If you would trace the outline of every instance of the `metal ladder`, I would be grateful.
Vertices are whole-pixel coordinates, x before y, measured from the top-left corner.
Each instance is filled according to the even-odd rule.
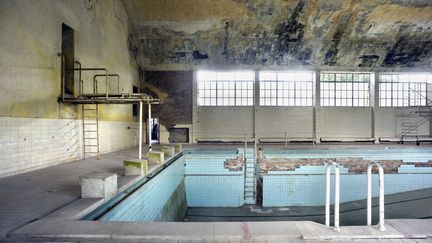
[[[238,148],[238,152],[243,154],[245,162],[244,177],[244,203],[247,204],[256,204],[256,186],[257,182],[256,167],[256,157],[255,153],[254,148],[246,148],[242,149]]]
[[[401,132],[402,137],[410,137],[408,136],[414,137],[418,136],[418,130],[419,124],[418,126],[419,120],[418,108],[414,107],[412,108],[404,108],[403,113],[403,115],[401,119]]]
[[[92,157],[96,156],[100,160],[99,139],[99,119],[98,104],[82,104],[83,130],[83,152],[84,158]]]

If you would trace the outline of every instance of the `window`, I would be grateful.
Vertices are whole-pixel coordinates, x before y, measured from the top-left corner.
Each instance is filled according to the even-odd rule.
[[[263,71],[259,73],[260,97],[260,106],[312,106],[313,102],[313,77],[314,73],[310,72],[277,72]]]
[[[427,84],[432,82],[432,74],[379,74],[379,102],[380,106],[387,107],[421,106],[426,106],[427,94]]]
[[[197,71],[198,95],[198,106],[253,106],[254,90],[254,85],[255,75],[254,71],[230,71],[226,72],[206,71]]]
[[[321,106],[354,106],[356,107],[369,106],[369,95],[370,73],[321,73],[320,78],[320,96]]]

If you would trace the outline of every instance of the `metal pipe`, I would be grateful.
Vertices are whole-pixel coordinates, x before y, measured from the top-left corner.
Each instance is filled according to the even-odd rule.
[[[108,74],[108,77],[117,77],[117,82],[118,92],[116,93],[120,93],[120,75],[118,74]],[[93,76],[93,80],[97,87],[97,77],[106,77],[106,75],[104,74],[97,74]],[[108,87],[105,88],[108,89]]]
[[[152,146],[151,137],[152,133],[151,124],[151,105],[149,101],[148,104],[148,132],[149,130],[148,135],[148,140],[149,144],[148,147],[149,151],[152,151]]]
[[[339,212],[340,194],[340,179],[339,168],[338,164],[334,163],[333,163],[335,171],[335,198],[334,209],[335,223],[334,221],[335,227],[335,231],[340,231],[339,224]]]
[[[143,127],[142,126],[142,118],[143,102],[139,102],[139,155],[138,157],[141,161],[142,157],[142,131]]]
[[[245,136],[244,151],[244,156],[246,162],[247,145],[247,135],[245,132]]]
[[[372,174],[372,168],[374,165],[377,166],[379,174],[379,227],[380,231],[385,231],[385,220],[384,199],[385,195],[384,188],[384,171],[382,166],[379,162],[375,161],[368,164],[367,173],[368,180],[367,191],[367,226],[371,226],[372,224],[372,178],[371,180]]]
[[[340,193],[340,177],[339,166],[336,162],[332,162],[330,163],[326,163],[326,181],[325,212],[325,224],[326,226],[330,226],[330,178],[331,172],[330,174],[331,165],[334,169],[335,177],[335,190],[334,211],[334,230],[338,232],[339,230],[340,232],[339,221],[339,215]]]
[[[59,53],[57,54],[61,59],[61,99],[64,103],[65,91],[65,57],[63,53]]]
[[[285,148],[287,148],[287,133],[285,130]]]
[[[78,81],[79,83],[79,95],[81,95],[83,87],[82,88],[83,81],[81,79],[81,71],[79,71]],[[75,63],[78,64],[80,69],[82,68],[82,66],[80,62],[76,60],[75,59]]]
[[[326,179],[325,204],[325,225],[329,227],[330,225],[330,171],[331,169],[329,164],[327,164],[326,167]]]

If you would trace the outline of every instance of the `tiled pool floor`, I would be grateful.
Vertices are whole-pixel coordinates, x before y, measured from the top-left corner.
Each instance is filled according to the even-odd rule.
[[[217,222],[260,221],[312,221],[324,224],[324,207],[261,207],[254,205],[247,205],[239,208],[227,207],[210,208],[200,207],[189,207],[183,221],[190,222]],[[432,217],[432,189],[421,190],[401,193],[386,196],[386,205],[385,207],[386,219],[417,218],[421,218]],[[361,200],[340,204],[340,214],[341,225],[364,225],[366,221],[366,200]],[[373,222],[377,222],[378,211],[377,202],[374,197],[373,204]]]

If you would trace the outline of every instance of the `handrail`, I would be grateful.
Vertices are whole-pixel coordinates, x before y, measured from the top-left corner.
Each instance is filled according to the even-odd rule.
[[[335,162],[330,162],[332,163],[325,163],[326,167],[326,187],[325,208],[325,225],[329,227],[330,227],[330,173],[331,167],[333,167],[335,172],[335,190],[334,211],[334,230],[338,232],[340,231],[339,222],[339,214],[340,192],[340,181],[339,164]]]
[[[367,226],[371,226],[372,224],[372,181],[371,177],[372,173],[372,168],[374,165],[378,167],[379,177],[379,227],[380,231],[385,231],[384,218],[384,171],[383,167],[379,162],[375,161],[369,163],[367,169],[367,184],[368,182],[367,189]]]
[[[108,70],[105,68],[83,68],[79,67],[81,68],[75,68],[72,70],[77,71],[103,71],[105,72],[104,76],[106,77],[106,86],[108,87]],[[106,91],[106,97],[108,100],[108,89]],[[96,90],[95,89],[95,85],[93,88],[93,92],[94,94]]]
[[[118,74],[108,74],[108,77],[117,77],[117,93],[120,93],[120,75]],[[97,82],[97,77],[105,77],[105,75],[101,74],[97,74],[93,76],[93,86],[96,87],[95,89],[96,91],[95,93],[97,93]],[[106,88],[108,91],[108,86]]]
[[[79,75],[78,79],[79,85],[79,95],[81,95],[83,90],[83,80],[81,78],[81,71],[79,71]],[[75,60],[75,63],[78,64],[80,69],[82,68],[82,66],[81,62],[80,62],[77,60]]]

